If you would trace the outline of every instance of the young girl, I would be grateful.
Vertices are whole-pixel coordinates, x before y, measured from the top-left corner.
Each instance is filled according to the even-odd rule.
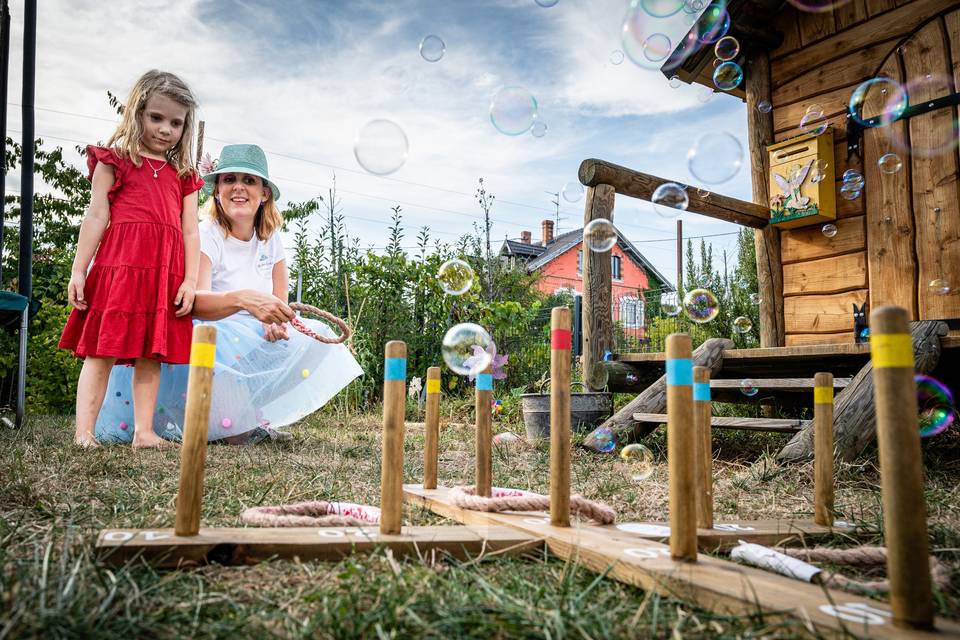
[[[134,417],[132,447],[138,448],[175,446],[153,432],[153,415],[159,384],[161,363],[188,363],[192,331],[191,313],[199,268],[198,191],[203,185],[191,163],[196,100],[187,85],[174,74],[153,70],[143,75],[131,90],[120,124],[105,147],[87,146],[87,160],[92,184],[91,203],[82,223],[68,291],[69,303],[74,307],[61,336],[60,347],[73,350],[84,362],[78,382],[75,443],[85,447],[96,446],[94,427],[103,401],[110,372],[114,364],[134,365],[133,388]]]

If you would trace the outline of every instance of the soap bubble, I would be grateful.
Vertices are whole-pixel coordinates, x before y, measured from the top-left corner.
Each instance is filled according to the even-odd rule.
[[[864,178],[861,172],[855,169],[847,169],[842,175],[842,179],[843,183],[852,185],[857,188],[862,188],[864,184]]]
[[[545,136],[548,128],[547,124],[541,120],[537,119],[534,123],[531,128],[531,135],[537,138],[541,138]]]
[[[713,82],[716,87],[722,90],[727,91],[734,89],[740,84],[743,78],[743,72],[740,66],[736,62],[730,61],[719,64],[715,69],[713,75]]]
[[[709,198],[710,194],[710,191],[702,188],[698,188],[697,191],[697,196],[701,199],[705,200]]]
[[[702,288],[697,288],[690,291],[685,295],[683,303],[684,311],[688,318],[694,322],[700,324],[706,323],[715,319],[719,312],[719,303],[717,297],[712,291]]]
[[[849,2],[851,0],[788,0],[789,3],[801,11],[816,13],[821,13],[830,11]]]
[[[519,443],[521,440],[517,435],[511,432],[503,432],[495,435],[492,440],[494,444],[507,445],[517,443]]]
[[[660,33],[656,33],[651,35],[643,42],[642,49],[643,56],[649,61],[655,63],[664,60],[671,52],[671,40],[665,35]]]
[[[702,86],[697,89],[697,98],[699,102],[704,103],[708,102],[713,96],[714,90],[708,86]]]
[[[474,278],[474,272],[470,265],[466,262],[460,259],[450,259],[443,263],[440,267],[437,274],[437,279],[445,293],[457,296],[464,294],[471,288]]]
[[[683,8],[684,12],[691,15],[696,14],[703,10],[707,0],[686,0],[683,4]]]
[[[660,27],[657,20],[653,19],[644,9],[641,1],[633,0],[628,9],[622,25],[621,34],[622,49],[626,55],[634,64],[649,70],[659,70],[661,62],[671,54],[673,47],[669,37],[657,31]]]
[[[583,197],[585,190],[584,186],[578,181],[570,181],[565,184],[561,190],[561,195],[566,202],[573,203],[579,202]]]
[[[828,122],[822,113],[812,112],[808,112],[801,118],[800,127],[802,133],[807,134],[820,135],[825,132],[828,127]]]
[[[757,293],[751,293],[749,297],[749,300],[751,304],[755,305],[759,305],[761,301],[761,296]]]
[[[640,0],[640,6],[648,15],[658,18],[665,18],[673,15],[679,12],[684,6],[684,0]]]
[[[714,51],[717,58],[723,61],[729,61],[735,59],[740,50],[739,42],[732,36],[724,36],[718,40],[714,47]]]
[[[894,153],[886,153],[879,158],[878,163],[878,167],[883,174],[893,174],[899,172],[902,167],[902,161],[898,155]]]
[[[941,433],[949,427],[956,419],[956,411],[953,395],[949,388],[943,383],[935,378],[924,374],[917,374],[913,377],[917,387],[918,408],[920,413],[919,420],[920,433],[921,437],[929,437]]]
[[[840,189],[840,193],[843,198],[850,201],[857,199],[862,194],[862,187],[854,183],[844,183]]]
[[[756,382],[749,378],[745,378],[740,381],[740,390],[742,394],[748,397],[752,397],[756,395],[759,391],[759,389]]]
[[[808,105],[805,111],[805,113],[809,114],[824,115],[824,110],[823,106],[818,103],[813,103]]]
[[[639,377],[634,372],[628,372],[625,376],[625,381],[629,384],[635,384],[639,381]]]
[[[538,105],[536,100],[526,88],[519,86],[507,86],[500,89],[493,98],[489,108],[490,119],[495,128],[502,133],[512,136],[523,134],[533,126],[538,110]]]
[[[675,89],[679,88],[681,86],[682,82],[678,76],[675,75],[670,77],[668,85],[669,84],[670,88]]]
[[[607,386],[609,379],[609,370],[606,361],[600,361],[593,364],[591,368],[589,377],[587,381],[591,388],[601,389]]]
[[[951,152],[957,147],[960,138],[957,134],[957,122],[955,118],[949,134],[916,136],[909,137],[910,126],[891,127],[885,131],[896,149],[913,157],[932,158]],[[916,74],[904,87],[911,105],[931,104],[934,99],[952,95],[953,80],[952,76],[938,73]]]
[[[555,6],[560,0],[535,0],[537,4],[541,7],[548,8]]]
[[[949,295],[951,288],[947,280],[940,278],[930,281],[928,286],[931,292],[939,296]]]
[[[409,143],[406,135],[401,127],[393,121],[385,119],[375,119],[366,123],[357,134],[354,144],[354,154],[361,167],[370,173],[378,175],[387,175],[395,172],[401,168],[406,161],[409,150]]]
[[[822,159],[818,159],[811,165],[810,178],[811,183],[816,184],[824,180],[827,176],[826,171],[829,165],[827,161]]]
[[[828,238],[832,238],[837,235],[838,230],[835,224],[829,223],[823,226],[821,230],[823,235]]]
[[[653,194],[651,199],[655,212],[663,217],[668,218],[676,217],[682,211],[687,209],[689,202],[689,198],[685,188],[677,183],[670,182],[666,182],[657,187]]]
[[[633,482],[641,482],[647,479],[654,471],[654,457],[652,452],[642,444],[634,443],[626,446],[621,450],[620,455],[621,459],[624,463],[625,470],[627,474]]]
[[[660,305],[662,312],[668,316],[673,317],[679,315],[681,308],[678,294],[675,292],[668,292],[661,294]]]
[[[686,60],[701,49],[702,45],[698,39],[696,30],[692,29],[678,42],[673,51],[661,65],[659,70],[665,74],[669,74],[682,67]]]
[[[877,76],[862,83],[852,92],[848,105],[848,112],[850,117],[860,124],[867,127],[879,127],[888,125],[900,118],[908,107],[908,99],[906,90],[896,81],[886,76]]]
[[[705,44],[715,43],[726,34],[730,26],[730,16],[720,2],[712,5],[702,14],[697,22],[696,28],[698,41]]]
[[[491,342],[491,337],[483,327],[473,323],[461,323],[450,328],[443,337],[441,348],[442,356],[446,364],[451,370],[460,375],[475,375],[482,372],[491,363],[492,355],[486,351]],[[480,350],[473,349],[476,345]]]
[[[739,141],[731,134],[724,132],[709,132],[700,137],[688,153],[688,168],[691,174],[700,181],[707,184],[718,184],[726,182],[733,178],[740,170],[743,160],[743,150]]]
[[[414,80],[412,75],[409,70],[400,66],[392,65],[383,69],[381,73],[381,78],[384,88],[390,93],[396,95],[400,95],[407,92],[412,85]]]
[[[624,58],[624,52],[618,49],[614,49],[610,54],[609,59],[610,63],[614,65],[619,65],[623,62]]]
[[[445,44],[442,39],[435,35],[427,35],[421,41],[419,47],[419,51],[422,58],[431,63],[439,61],[443,56],[445,52]]]
[[[614,434],[609,427],[601,427],[595,431],[593,435],[595,442],[594,446],[597,451],[605,453],[609,453],[614,451],[616,447],[616,439]]]
[[[598,218],[585,225],[583,232],[584,244],[592,251],[597,252],[602,252],[609,251],[617,243],[618,235],[613,225],[609,220],[602,218]]]
[[[766,100],[761,100],[757,105],[757,110],[763,113],[767,113],[771,112],[772,108],[772,104]]]
[[[733,328],[736,333],[742,334],[747,333],[752,330],[753,326],[752,320],[748,317],[744,316],[738,316],[733,322]]]

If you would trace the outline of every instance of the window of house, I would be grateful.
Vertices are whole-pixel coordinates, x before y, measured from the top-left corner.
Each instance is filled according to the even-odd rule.
[[[644,301],[634,297],[625,297],[620,299],[619,308],[619,317],[621,322],[625,328],[639,328],[644,326],[645,316]]]
[[[577,256],[577,273],[582,275],[583,267],[583,251],[579,249]]]
[[[621,260],[620,256],[611,256],[611,260],[612,278],[616,280],[622,279],[621,268]]]

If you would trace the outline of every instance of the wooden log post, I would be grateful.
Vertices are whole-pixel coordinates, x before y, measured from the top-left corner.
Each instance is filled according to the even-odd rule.
[[[916,386],[914,382],[914,361],[908,325],[908,315],[905,309],[887,305],[874,310],[870,315],[871,337],[871,361],[873,365],[879,458],[880,466],[885,538],[888,551],[887,566],[890,583],[890,601],[895,626],[908,628],[930,629],[933,623],[933,606],[928,549],[927,517],[924,497]]]
[[[571,432],[571,323],[570,310],[566,307],[553,307],[551,317],[551,386],[550,415],[550,519],[553,526],[570,527]]]
[[[696,561],[698,547],[697,540],[696,503],[696,437],[694,428],[692,344],[689,334],[670,334],[666,342],[667,412],[668,420],[667,446],[668,450],[670,547],[672,557],[677,560]]]
[[[196,167],[199,168],[203,155],[204,137],[205,121],[201,120],[198,122],[197,135],[197,146]]]
[[[599,427],[586,436],[583,443],[585,447],[600,451],[601,447],[597,437],[599,431],[607,429],[614,434],[617,442],[624,444],[649,434],[656,426],[641,425],[634,420],[634,413],[664,413],[667,405],[667,380],[665,374],[652,384]],[[731,340],[723,338],[712,338],[707,340],[693,352],[693,364],[709,368],[713,376],[722,369],[723,350],[733,348],[734,344]]]
[[[832,526],[835,518],[834,499],[834,458],[833,435],[834,401],[834,376],[827,372],[817,372],[814,378],[814,405],[815,443],[814,478],[815,490],[814,505],[815,523],[825,526]]]
[[[436,489],[438,478],[438,451],[441,371],[439,367],[428,367],[426,379],[425,435],[424,452],[424,489]]]
[[[771,102],[771,82],[769,57],[767,52],[757,50],[750,59],[745,80],[748,133],[753,200],[758,205],[769,208],[769,189],[768,184],[769,166],[766,146],[774,141],[773,112],[764,113],[757,108],[760,102]],[[755,244],[760,300],[760,337],[761,347],[784,346],[784,321],[782,312],[783,290],[783,272],[779,228],[767,225],[755,231]]]
[[[874,387],[873,365],[868,362],[854,377],[844,390],[837,394],[835,401],[833,434],[834,438],[835,458],[847,461],[853,461],[875,437],[875,405],[873,401]],[[948,334],[948,325],[943,321],[919,321],[910,324],[915,366],[915,372],[928,373],[935,369],[940,359],[941,350],[940,337]],[[799,461],[812,459],[815,449],[813,421],[806,421],[803,427],[778,454],[778,459],[785,461]]]
[[[601,390],[604,385],[595,377],[594,366],[603,360],[604,352],[614,350],[614,339],[612,309],[612,279],[610,251],[600,252],[591,251],[584,244],[583,253],[583,291],[582,316],[583,354],[582,358],[583,378],[588,388],[595,391]],[[604,218],[613,222],[613,212],[615,196],[614,188],[606,184],[601,184],[587,188],[584,220],[584,226],[595,219]]]
[[[491,404],[493,385],[492,368],[488,365],[484,371],[476,375],[475,406],[476,446],[476,461],[475,465],[476,495],[484,497],[491,497],[492,491],[492,419]]]
[[[694,427],[696,442],[696,484],[697,528],[713,529],[713,506],[712,443],[710,376],[710,368],[696,365],[693,369]]]
[[[405,410],[407,349],[404,341],[390,341],[385,346],[382,454],[381,471],[381,511],[380,534],[400,534],[402,526],[402,503],[403,499],[402,486],[403,475],[404,417]]]
[[[216,326],[203,324],[194,327],[192,339],[186,398],[184,430],[181,451],[180,482],[176,500],[175,531],[177,536],[194,536],[198,534],[202,509],[203,485],[207,444],[209,415],[212,397],[212,384],[216,350]]]

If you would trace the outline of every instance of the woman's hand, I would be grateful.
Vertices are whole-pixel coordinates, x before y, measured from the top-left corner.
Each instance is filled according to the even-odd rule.
[[[179,287],[174,303],[179,309],[175,312],[175,316],[179,318],[190,314],[193,308],[195,296],[195,285],[185,280]]]
[[[289,336],[287,326],[284,324],[262,323],[264,330],[264,339],[270,342],[275,342],[278,340],[289,340]]]
[[[254,290],[244,290],[243,295],[244,301],[243,308],[249,313],[265,324],[276,324],[280,325],[293,319],[296,315],[291,308],[279,298],[273,295],[264,293]]]
[[[70,305],[79,310],[87,310],[87,304],[84,296],[85,278],[85,273],[81,271],[73,271],[68,286],[68,301]]]

